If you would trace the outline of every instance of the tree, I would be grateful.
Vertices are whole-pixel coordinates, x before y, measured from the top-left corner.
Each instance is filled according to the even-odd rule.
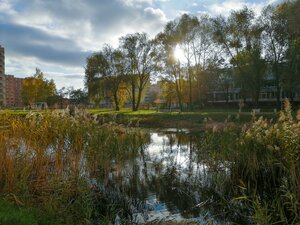
[[[300,38],[296,38],[298,39],[290,40],[290,41],[286,56],[286,61],[284,64],[284,66],[282,74],[282,82],[283,88],[288,97],[290,98],[291,102],[293,102],[295,95],[296,92],[299,91],[300,75]]]
[[[103,71],[104,69],[105,71],[108,66],[104,56],[102,52],[97,52],[88,57],[86,61],[85,76],[85,86],[87,89],[89,98],[94,100],[94,99],[98,100],[99,97],[104,95],[101,93],[100,84],[99,80],[100,81],[103,75]]]
[[[22,95],[23,101],[26,105],[27,104],[31,105],[38,102],[47,102],[48,98],[55,95],[56,88],[53,80],[47,80],[44,76],[40,69],[37,68],[34,76],[30,77],[24,79],[23,84]]]
[[[213,20],[213,35],[214,39],[227,53],[230,57],[230,62],[233,67],[237,82],[241,88],[241,95],[245,100],[248,93],[250,92],[254,104],[257,106],[260,92],[262,86],[265,73],[265,63],[261,56],[261,34],[263,29],[254,19],[254,13],[246,7],[239,11],[233,11],[227,20],[224,18],[220,17]]]
[[[71,103],[77,105],[83,104],[84,105],[88,103],[88,96],[87,92],[83,89],[84,90],[80,89],[76,89],[71,91],[70,90],[69,96]]]
[[[146,33],[137,33],[133,34],[129,34],[125,36],[120,38],[120,48],[123,54],[124,58],[123,65],[125,66],[124,71],[125,78],[129,86],[129,91],[132,102],[132,110],[136,112],[139,108],[142,97],[142,93],[145,88],[150,81],[150,76],[158,70],[157,62],[158,60],[158,54],[155,47],[154,41],[150,41]]]
[[[286,52],[284,66],[284,70],[282,76],[282,81],[284,90],[288,97],[293,101],[296,91],[299,91],[300,75],[300,30],[299,26],[300,16],[300,0],[286,3],[286,7],[282,7],[282,13],[287,22],[288,28],[288,48]]]
[[[213,41],[212,34],[212,23],[210,18],[206,15],[202,15],[199,19],[199,25],[196,27],[194,39],[192,41],[192,51],[194,67],[193,71],[195,75],[196,85],[198,92],[197,97],[200,106],[203,100],[207,97],[205,91],[208,91],[208,87],[211,87],[210,82],[212,80],[216,77],[211,76],[216,74],[211,72],[216,70],[216,68],[220,67],[223,62],[223,58],[221,53],[221,49],[217,47]]]
[[[217,84],[225,94],[225,99],[227,104],[229,101],[229,90],[233,85],[233,79],[232,74],[230,69],[225,68],[218,72],[218,77]]]
[[[176,28],[179,38],[179,44],[182,45],[187,63],[187,74],[189,93],[189,106],[191,110],[193,108],[192,87],[192,82],[193,76],[192,67],[193,59],[197,59],[196,55],[193,56],[193,54],[198,54],[197,50],[195,48],[195,44],[196,36],[199,26],[199,21],[197,17],[190,16],[186,14],[185,14],[181,16],[181,17]]]
[[[266,59],[271,66],[274,79],[275,83],[276,91],[277,107],[281,108],[280,100],[282,81],[282,74],[280,68],[285,58],[286,52],[288,48],[288,27],[286,18],[284,16],[284,9],[286,8],[286,4],[282,4],[276,8],[270,5],[265,8],[262,13],[260,20],[260,22],[263,26],[263,40],[264,48],[266,55]]]
[[[105,45],[101,52],[96,53],[87,59],[86,76],[86,83],[88,87],[89,97],[109,97],[114,104],[116,111],[120,110],[120,103],[122,104],[126,98],[125,86],[124,77],[124,60],[122,52],[117,49],[113,49],[110,45]]]
[[[250,94],[253,100],[254,106],[258,108],[258,104],[260,92],[263,85],[264,77],[265,77],[266,65],[265,61],[261,58],[260,49],[258,48],[254,48],[248,51],[246,50],[240,52],[234,57],[233,61],[233,65],[238,65],[242,70],[242,74],[240,70],[235,70],[236,78],[238,84],[243,85],[243,91]]]
[[[182,83],[184,75],[183,70],[180,63],[176,58],[174,53],[179,40],[177,33],[177,21],[170,21],[165,27],[163,32],[159,33],[156,38],[156,43],[159,48],[161,54],[160,55],[161,63],[162,61],[163,74],[167,76],[167,78],[168,82],[173,82],[175,87],[176,93],[177,98],[180,109],[180,111],[183,111],[183,85]]]

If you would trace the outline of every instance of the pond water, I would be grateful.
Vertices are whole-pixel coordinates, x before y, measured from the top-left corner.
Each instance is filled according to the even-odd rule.
[[[219,202],[224,202],[223,197],[227,192],[225,183],[230,177],[230,163],[222,161],[217,162],[201,150],[198,144],[201,139],[201,133],[190,133],[186,130],[179,131],[173,130],[158,131],[149,131],[145,133],[147,137],[143,144],[141,144],[137,155],[129,159],[117,160],[111,160],[111,166],[109,172],[102,177],[101,184],[97,181],[100,188],[117,204],[131,215],[131,219],[137,224],[141,224],[145,222],[167,220],[178,221],[187,220],[196,221],[200,224],[231,224],[228,213]],[[119,224],[116,218],[115,224]]]

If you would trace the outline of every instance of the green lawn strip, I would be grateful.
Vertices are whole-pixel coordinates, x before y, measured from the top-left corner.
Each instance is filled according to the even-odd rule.
[[[150,110],[141,110],[133,112],[131,109],[124,109],[117,111],[110,109],[89,109],[86,111],[92,114],[96,114],[105,115],[106,121],[110,121],[116,118],[116,122],[125,124],[132,123],[137,123],[142,126],[150,127],[167,126],[175,126],[174,122],[177,123],[189,123],[194,125],[192,126],[197,126],[197,125],[207,121],[220,122],[246,123],[251,121],[253,117],[252,112],[244,110],[245,112],[238,113],[238,110],[230,108],[218,109],[220,108],[209,108],[197,111],[185,112],[158,112],[152,109]],[[23,116],[27,115],[30,112],[46,112],[44,111],[34,111],[12,110],[0,110],[0,114],[9,113],[10,115]],[[278,113],[275,113],[270,110],[266,110],[262,112],[257,114],[256,117],[262,116],[268,119],[278,119]]]
[[[238,113],[238,111],[228,110],[213,111],[211,110],[207,111],[205,110],[189,112],[157,112],[154,110],[142,110],[135,112],[129,110],[113,111],[103,111],[99,110],[97,111],[93,110],[93,111],[88,110],[89,112],[102,115],[108,120],[114,120],[118,123],[125,123],[123,124],[133,123],[133,124],[137,123],[141,126],[150,127],[174,127],[179,126],[181,127],[188,126],[187,128],[191,126],[198,126],[206,122],[219,122],[223,123],[225,122],[244,123],[251,122],[253,115],[251,112],[244,112]],[[278,113],[270,112],[262,112],[255,115],[257,117],[263,116],[264,118],[271,119],[278,119]]]
[[[57,224],[54,219],[49,216],[44,215],[44,213],[37,209],[24,207],[16,206],[3,200],[0,200],[0,225],[44,225]]]
[[[28,113],[35,112],[42,112],[44,111],[36,110],[0,110],[0,114],[4,114],[6,113],[12,115],[19,115],[24,116],[28,114]]]

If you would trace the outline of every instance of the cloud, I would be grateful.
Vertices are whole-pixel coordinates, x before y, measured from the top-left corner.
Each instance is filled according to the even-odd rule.
[[[63,87],[68,87],[72,86],[76,89],[83,88],[84,86],[84,75],[80,74],[69,73],[55,72],[48,72],[44,74],[47,79],[54,79],[56,82],[56,87],[57,89],[61,89]]]
[[[56,68],[64,67],[70,70],[66,75],[73,74],[79,70],[83,75],[86,57],[94,51],[98,51],[102,47],[104,43],[109,43],[116,47],[118,44],[118,39],[124,34],[136,32],[147,32],[152,38],[162,29],[167,20],[163,11],[154,5],[162,0],[89,0],[85,1],[79,0],[53,0],[49,1],[31,0],[0,0],[0,19],[1,43],[6,49],[6,59],[13,58],[32,62],[31,66],[27,66],[20,63],[11,65],[12,60],[7,60],[6,72],[23,76],[24,73],[32,70],[33,64],[38,65],[46,74],[48,70],[52,75],[57,74],[56,79],[64,73],[57,73]],[[44,68],[48,68],[46,72]]]
[[[33,57],[40,60],[48,62],[57,63],[63,65],[72,66],[76,66],[84,63],[86,58],[92,52],[85,52],[81,51],[79,47],[71,40],[56,36],[52,36],[45,32],[38,29],[25,26],[21,25],[11,24],[0,24],[0,30],[2,30],[1,37],[5,47],[15,56],[22,56]]]
[[[259,15],[264,7],[269,4],[274,4],[278,2],[280,0],[271,0],[255,2],[255,1],[237,0],[227,0],[220,3],[215,3],[207,5],[206,4],[206,8],[211,15],[220,15],[227,16],[233,11],[239,10],[246,6],[254,11],[256,15]]]
[[[245,5],[254,7],[256,11],[260,10],[266,3],[266,1],[258,0],[251,3],[247,0],[227,0],[220,3],[215,3],[220,0],[209,1],[211,0],[182,0],[178,1],[162,0],[50,0],[46,1],[36,0],[0,0],[0,42],[6,49],[7,72],[17,75],[23,75],[31,71],[30,75],[34,73],[34,65],[40,67],[45,74],[55,75],[55,81],[65,74],[67,77],[71,74],[84,74],[85,59],[91,52],[100,50],[104,43],[108,43],[116,47],[118,46],[118,41],[120,37],[129,33],[140,32],[146,32],[152,37],[162,30],[167,21],[174,19],[184,13],[188,13],[207,12],[213,15],[219,14],[228,15],[231,10],[236,10],[241,8]],[[272,2],[281,1],[279,0],[267,0],[267,3]],[[61,78],[59,82],[63,82]]]

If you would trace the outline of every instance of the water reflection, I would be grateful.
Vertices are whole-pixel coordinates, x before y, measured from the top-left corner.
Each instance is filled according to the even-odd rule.
[[[144,134],[143,141],[140,146],[138,154],[128,158],[111,160],[111,165],[109,171],[98,178],[98,183],[105,192],[110,192],[110,195],[115,195],[116,202],[126,201],[128,206],[127,210],[131,216],[131,219],[138,223],[142,223],[146,221],[165,220],[176,220],[178,221],[187,219],[197,221],[201,224],[206,224],[210,222],[213,224],[225,224],[229,223],[225,214],[225,210],[218,203],[218,199],[223,197],[225,189],[224,182],[230,178],[230,163],[224,162],[215,162],[206,155],[201,153],[198,147],[197,142],[201,141],[199,134],[191,134],[187,132],[180,132],[167,131],[163,132],[148,132]]]

